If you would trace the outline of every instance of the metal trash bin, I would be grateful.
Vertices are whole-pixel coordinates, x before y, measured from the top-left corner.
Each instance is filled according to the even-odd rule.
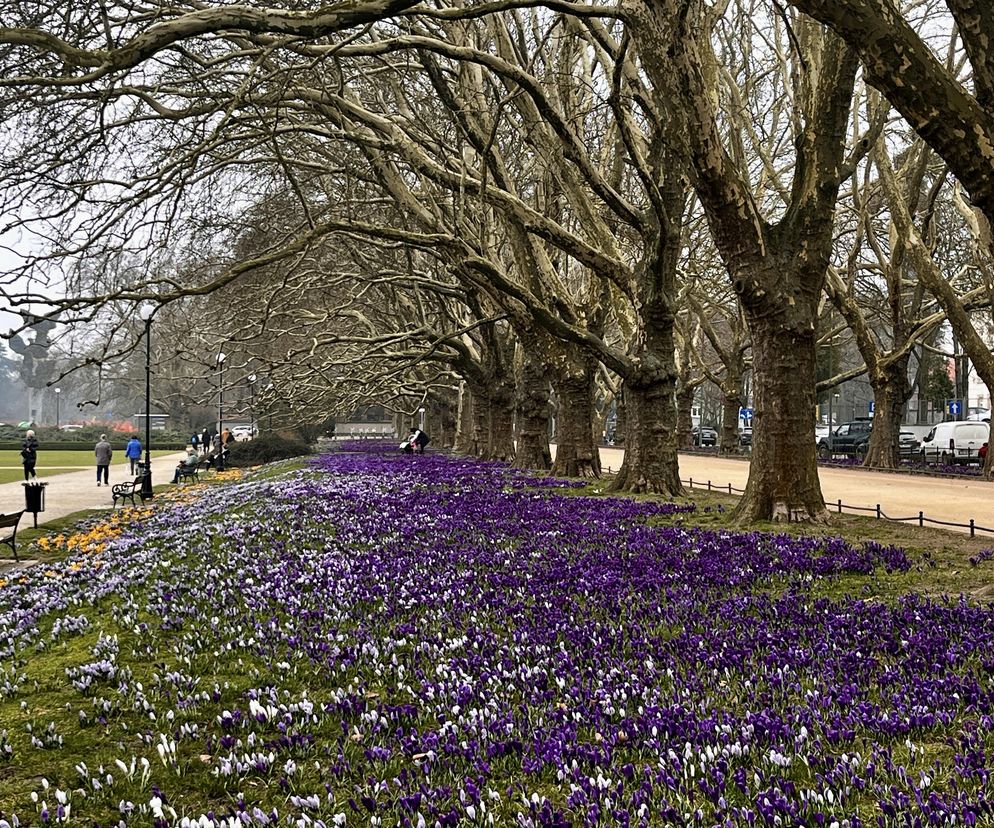
[[[25,489],[25,511],[33,513],[34,519],[34,528],[37,528],[37,513],[45,511],[45,489],[49,483],[43,482],[34,481],[22,483]]]

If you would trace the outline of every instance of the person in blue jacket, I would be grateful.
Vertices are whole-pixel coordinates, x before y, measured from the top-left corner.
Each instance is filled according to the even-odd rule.
[[[134,435],[127,444],[125,454],[130,462],[130,470],[132,475],[135,475],[140,464],[142,453],[142,445],[139,439]]]

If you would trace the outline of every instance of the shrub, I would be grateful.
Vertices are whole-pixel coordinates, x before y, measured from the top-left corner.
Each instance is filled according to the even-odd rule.
[[[310,446],[297,434],[290,431],[278,434],[268,433],[261,434],[251,441],[237,442],[230,446],[227,466],[242,467],[262,464],[304,455],[310,453]]]

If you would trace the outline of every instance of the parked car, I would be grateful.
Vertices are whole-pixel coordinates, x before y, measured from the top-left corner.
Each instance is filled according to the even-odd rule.
[[[692,428],[693,442],[694,446],[708,446],[713,447],[717,445],[718,440],[718,436],[717,432],[714,428],[706,426],[701,426]]]
[[[743,427],[739,434],[739,445],[742,447],[752,447],[753,430],[752,427]]]
[[[823,438],[827,438],[831,431],[831,426],[818,424],[815,427],[815,440],[816,444]]]
[[[253,429],[249,426],[234,426],[231,430],[231,434],[236,442],[251,440],[254,436]]]
[[[852,421],[841,424],[834,432],[818,441],[817,449],[818,456],[822,459],[830,459],[833,455],[865,456],[872,429],[872,418],[858,418]]]
[[[80,424],[66,424],[61,426],[60,425],[60,430],[66,432],[82,430],[84,426]]]
[[[980,461],[980,448],[989,440],[990,424],[980,421],[951,421],[937,424],[922,441],[919,455],[923,462],[938,463],[946,465],[976,463]]]
[[[921,444],[914,432],[906,431],[900,431],[898,448],[900,457],[917,457]]]

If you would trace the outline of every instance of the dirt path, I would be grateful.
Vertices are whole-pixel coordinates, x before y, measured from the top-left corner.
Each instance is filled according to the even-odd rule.
[[[935,520],[967,524],[972,518],[978,526],[994,528],[994,482],[968,478],[948,478],[916,476],[857,469],[821,468],[819,473],[823,494],[830,508],[841,499],[844,504],[874,509],[878,503],[885,514],[892,517],[916,517],[921,510],[925,517]],[[685,483],[692,478],[696,486],[711,481],[712,485],[744,489],[748,477],[749,460],[725,458],[710,455],[680,453],[680,476]],[[601,447],[602,465],[616,472],[620,468],[624,455],[623,449]]]

